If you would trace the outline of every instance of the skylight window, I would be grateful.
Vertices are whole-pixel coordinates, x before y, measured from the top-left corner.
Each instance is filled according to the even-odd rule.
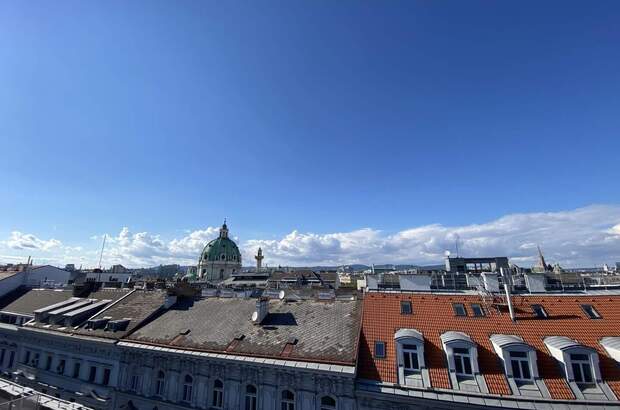
[[[536,305],[531,305],[533,312],[534,313],[536,317],[543,319],[547,318],[548,316],[547,312],[546,311],[542,305],[534,304]]]
[[[375,358],[385,358],[385,342],[381,341],[375,341]]]
[[[467,312],[465,307],[464,304],[460,303],[454,303],[453,306],[454,312],[456,316],[467,316]]]
[[[594,308],[594,306],[587,304],[582,304],[581,307],[582,309],[590,319],[599,319],[602,317],[601,316],[598,311]]]
[[[411,301],[402,301],[400,302],[401,314],[405,314],[409,315],[412,314],[412,306]]]
[[[481,317],[485,316],[485,314],[484,310],[480,304],[475,303],[470,305],[474,316],[477,317]]]

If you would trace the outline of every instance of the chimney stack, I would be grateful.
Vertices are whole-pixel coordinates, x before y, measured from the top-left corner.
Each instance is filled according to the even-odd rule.
[[[269,306],[269,299],[262,297],[257,300],[256,305],[256,310],[252,316],[252,320],[255,325],[261,324],[268,314]]]

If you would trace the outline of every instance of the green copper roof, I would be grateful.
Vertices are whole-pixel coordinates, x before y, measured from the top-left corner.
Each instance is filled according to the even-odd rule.
[[[209,242],[205,247],[201,255],[201,261],[209,261],[234,262],[241,263],[241,254],[236,244],[230,239],[226,237],[220,237]]]

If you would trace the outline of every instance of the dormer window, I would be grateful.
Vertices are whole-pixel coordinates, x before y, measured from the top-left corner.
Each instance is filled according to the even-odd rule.
[[[533,304],[535,305],[531,305],[532,310],[534,314],[537,318],[545,319],[549,316],[548,315],[546,311],[543,306],[538,304]]]
[[[527,381],[531,380],[531,375],[529,361],[527,352],[521,351],[510,351],[509,354],[512,372],[514,378],[519,381]]]
[[[467,334],[455,331],[448,331],[441,335],[442,346],[447,358],[450,378],[453,389],[471,391],[483,393],[488,393],[488,389],[484,377],[480,374],[477,357],[477,346]]]
[[[563,369],[569,386],[578,399],[595,400],[616,400],[615,396],[608,385],[603,381],[599,365],[599,360],[598,353],[591,347],[582,345],[576,341],[564,336],[549,336],[544,339],[544,342],[552,356],[561,363]]]
[[[402,347],[402,354],[405,373],[409,373],[418,372],[420,368],[418,357],[418,352],[417,345],[413,344],[404,344]]]
[[[458,376],[473,376],[471,361],[470,349],[464,348],[453,348],[453,354],[455,366],[455,371]]]
[[[591,319],[599,319],[602,317],[601,316],[597,310],[592,305],[588,304],[582,304],[581,307],[585,314]]]
[[[399,329],[394,336],[396,348],[398,379],[399,384],[417,387],[430,387],[430,379],[428,371],[425,365],[424,350],[424,338],[422,334],[414,329]]]
[[[573,376],[576,383],[587,384],[593,384],[592,369],[591,364],[589,359],[589,355],[585,354],[571,354],[570,357],[571,365],[573,372]]]

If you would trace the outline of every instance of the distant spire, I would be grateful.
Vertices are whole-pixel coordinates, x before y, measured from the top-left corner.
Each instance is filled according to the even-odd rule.
[[[543,255],[541,249],[539,245],[537,245],[538,252],[539,256],[539,264],[542,269],[543,272],[547,271],[547,266]]]

